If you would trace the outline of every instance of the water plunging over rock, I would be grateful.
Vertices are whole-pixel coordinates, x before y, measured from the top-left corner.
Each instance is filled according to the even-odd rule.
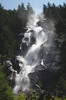
[[[26,92],[24,91],[31,91],[32,89],[31,82],[30,78],[31,80],[30,74],[39,70],[46,70],[48,67],[49,69],[52,68],[53,70],[53,65],[52,65],[54,61],[52,60],[55,60],[55,54],[57,54],[53,51],[53,53],[51,50],[54,50],[55,47],[53,42],[54,34],[53,30],[51,30],[47,28],[48,26],[45,28],[48,30],[46,30],[37,24],[40,20],[40,18],[39,17],[34,15],[35,16],[30,16],[29,20],[27,24],[27,30],[24,34],[24,39],[23,37],[22,42],[20,46],[21,51],[21,55],[19,55],[15,58],[19,61],[20,71],[18,74],[17,71],[13,71],[15,72],[15,85],[13,91],[16,94],[20,91]],[[34,86],[39,87],[37,84]],[[51,56],[52,53],[52,58]],[[52,26],[53,28],[53,25]]]

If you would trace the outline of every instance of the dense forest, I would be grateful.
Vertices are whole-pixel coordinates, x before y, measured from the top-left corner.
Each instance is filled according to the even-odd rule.
[[[59,6],[54,5],[56,4],[52,4],[48,3],[47,5],[43,5],[43,12],[45,16],[45,18],[50,20],[50,19],[54,21],[55,30],[56,36],[57,34],[55,41],[56,48],[59,49],[60,52],[59,57],[59,61],[58,63],[60,67],[57,73],[58,73],[58,80],[56,84],[55,88],[53,88],[53,91],[47,93],[47,96],[43,89],[40,94],[35,93],[31,93],[27,96],[22,93],[21,93],[17,95],[13,94],[12,89],[9,85],[9,83],[7,79],[7,66],[5,66],[5,60],[9,58],[12,59],[19,53],[19,48],[22,36],[21,38],[20,33],[23,33],[22,37],[23,36],[25,31],[26,31],[26,26],[28,19],[28,15],[31,13],[29,12],[34,13],[32,8],[31,8],[29,3],[28,2],[27,9],[25,8],[23,3],[20,5],[19,5],[17,10],[13,9],[15,10],[5,10],[3,6],[0,3],[0,100],[66,100],[66,6],[65,2],[62,7],[60,4]]]

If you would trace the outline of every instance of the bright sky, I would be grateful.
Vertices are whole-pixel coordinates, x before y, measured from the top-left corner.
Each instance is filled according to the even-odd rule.
[[[40,13],[42,10],[43,4],[47,4],[48,2],[53,3],[55,3],[57,5],[61,4],[62,5],[64,1],[66,4],[66,0],[0,0],[0,2],[2,5],[2,7],[3,5],[5,9],[15,9],[13,8],[17,9],[18,5],[22,3],[23,2],[25,6],[25,8],[28,3],[29,1],[35,11],[38,13]]]

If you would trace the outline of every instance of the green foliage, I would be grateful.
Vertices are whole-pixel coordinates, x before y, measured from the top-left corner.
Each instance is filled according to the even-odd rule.
[[[53,97],[49,100],[66,100],[66,97],[60,98],[56,96],[54,97],[55,96],[50,96]]]
[[[14,99],[15,100],[26,100],[25,96],[23,94],[19,94],[16,96],[15,94]]]
[[[18,48],[19,44],[18,43],[19,39],[18,38],[19,34],[23,32],[24,27],[26,27],[27,19],[27,10],[25,8],[23,3],[22,2],[21,6],[19,6],[17,10],[6,10],[3,8],[1,4],[0,5],[0,54],[4,56],[5,56],[5,55],[9,57],[13,57],[18,51]]]
[[[14,36],[10,28],[10,24],[9,13],[5,10],[2,8],[0,10],[0,54],[4,56],[7,55],[8,56],[12,56],[13,55],[13,51],[15,43]]]
[[[55,26],[57,35],[58,37],[57,38],[58,40],[62,40],[62,42],[58,42],[57,44],[60,51],[60,54],[59,57],[60,55],[59,60],[60,60],[59,63],[60,68],[59,73],[58,87],[58,91],[60,92],[60,90],[62,95],[66,95],[66,51],[65,53],[66,49],[66,7],[64,3],[63,7],[61,6],[59,10],[60,10],[60,19],[57,21]],[[61,46],[62,47],[59,47],[59,43]]]
[[[62,100],[60,98],[56,97],[54,97],[54,100]]]
[[[66,7],[64,6],[60,6],[62,5],[57,6],[53,3],[54,4],[50,4],[49,1],[47,5],[43,5],[43,12],[46,18],[48,18],[56,21],[57,19],[57,22],[60,18],[60,13],[63,11],[61,11],[63,7]],[[64,5],[65,5],[65,4],[64,3]]]
[[[39,100],[39,95],[35,94],[36,93],[31,93],[27,98],[27,100]]]
[[[5,78],[5,75],[2,69],[3,67],[4,66],[0,66],[0,100],[13,100],[14,96],[13,97],[12,89],[9,87]]]
[[[65,81],[64,77],[61,76],[58,81],[57,87],[58,93],[59,95],[60,93],[60,97],[62,95],[66,95],[66,79]]]

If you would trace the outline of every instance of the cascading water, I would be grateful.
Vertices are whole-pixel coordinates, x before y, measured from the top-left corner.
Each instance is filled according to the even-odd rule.
[[[13,93],[17,93],[19,90],[23,89],[21,90],[24,91],[28,90],[29,92],[30,88],[30,80],[28,76],[30,72],[31,73],[35,71],[35,68],[38,64],[39,66],[40,59],[38,55],[42,45],[47,41],[47,35],[44,33],[43,28],[38,26],[37,23],[39,20],[36,16],[30,16],[31,20],[29,20],[29,24],[28,22],[27,27],[28,29],[24,35],[24,38],[22,39],[22,43],[26,43],[27,47],[28,45],[28,49],[23,57],[21,54],[21,56],[17,56],[18,62],[19,60],[19,65],[21,69],[21,70],[18,75],[16,72],[16,79],[15,77],[16,84],[13,91],[15,92]],[[30,43],[33,42],[33,41],[31,41],[31,38],[34,38],[34,42],[33,44]],[[22,47],[20,47],[21,49],[22,51]],[[31,31],[32,29],[32,33]]]
[[[19,61],[20,71],[18,74],[16,70],[15,73],[15,85],[13,91],[16,95],[19,91],[23,91],[23,92],[27,91],[31,91],[31,85],[30,81],[29,74],[39,70],[45,70],[48,66],[48,62],[45,60],[49,57],[48,56],[49,51],[51,51],[50,49],[51,45],[53,45],[53,43],[52,43],[54,34],[53,35],[53,30],[46,29],[46,31],[45,29],[37,25],[39,24],[37,24],[41,19],[37,16],[33,15],[29,17],[29,20],[27,24],[27,30],[24,34],[24,39],[23,37],[22,42],[20,46],[20,47],[22,54],[17,56],[16,59]],[[50,36],[49,33],[51,33],[52,37],[53,38],[48,37]],[[23,47],[24,43],[26,46],[25,51],[24,49],[24,45]],[[47,64],[44,63],[46,62]],[[44,33],[44,29],[45,31]],[[12,68],[11,69],[12,71]]]

